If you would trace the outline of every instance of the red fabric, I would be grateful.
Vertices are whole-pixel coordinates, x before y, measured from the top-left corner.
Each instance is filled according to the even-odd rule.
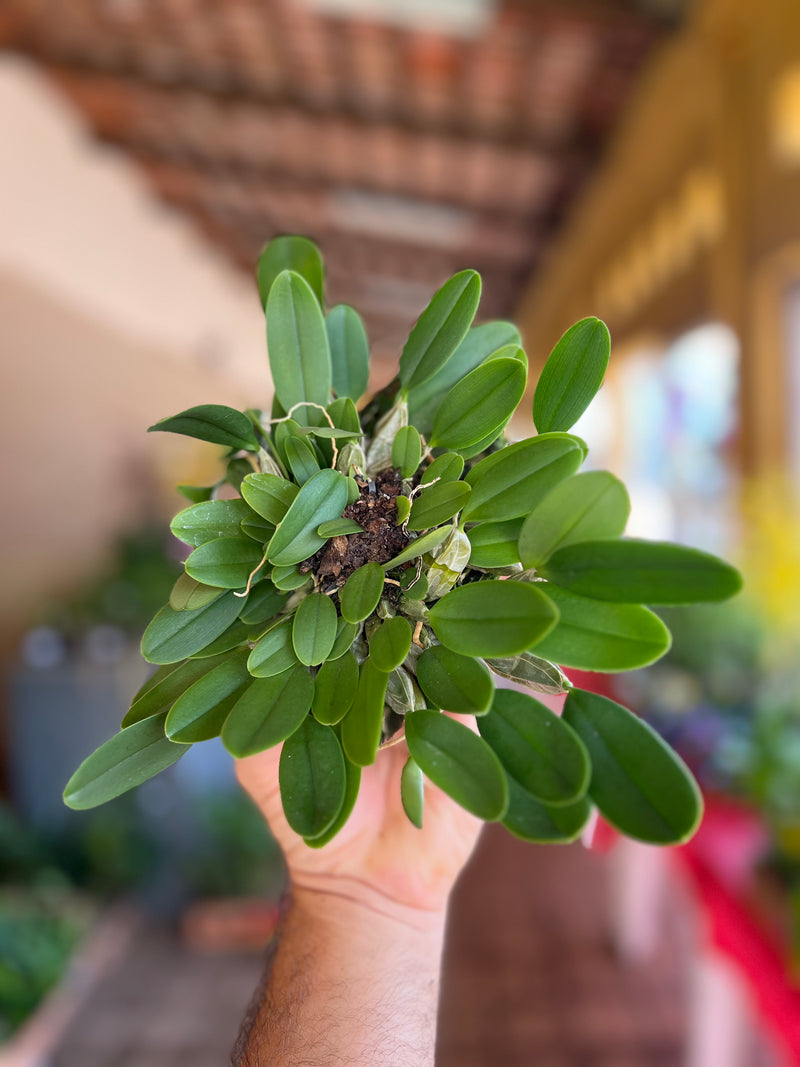
[[[685,846],[671,850],[672,858],[686,874],[701,908],[710,942],[737,966],[747,983],[765,1028],[783,1052],[788,1063],[800,1065],[800,986],[790,976],[786,949],[761,924],[748,906],[746,896],[749,877],[766,841],[766,835],[755,814],[732,804],[710,800],[702,826],[694,839]]]

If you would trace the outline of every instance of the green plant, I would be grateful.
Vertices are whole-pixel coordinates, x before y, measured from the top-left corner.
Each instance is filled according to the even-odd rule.
[[[619,672],[653,662],[670,646],[669,630],[644,604],[726,599],[740,587],[739,572],[715,557],[682,546],[622,538],[630,506],[624,486],[607,471],[578,472],[588,447],[569,431],[602,383],[609,355],[609,332],[597,318],[582,319],[562,337],[541,372],[532,404],[537,436],[508,445],[503,434],[525,393],[528,365],[516,328],[501,321],[470,327],[480,298],[480,277],[467,269],[446,282],[421,314],[400,356],[398,377],[358,409],[368,381],[369,351],[362,321],[347,305],[323,312],[323,266],[317,248],[304,238],[285,237],[268,244],[257,267],[276,399],[270,415],[205,404],[152,426],[227,446],[227,470],[216,487],[181,487],[193,505],[174,517],[172,532],[193,549],[169,600],[145,631],[141,652],[159,670],[136,695],[119,733],[83,762],[65,789],[65,800],[78,809],[102,803],[177,761],[190,744],[216,737],[238,758],[284,742],[278,775],[288,823],[313,846],[324,845],[345,823],[357,796],[361,771],[403,725],[410,754],[400,785],[405,811],[417,826],[423,821],[423,774],[476,815],[533,841],[568,841],[578,836],[594,805],[625,834],[660,844],[684,840],[701,818],[700,794],[687,769],[651,729],[617,703],[572,686],[560,667]],[[568,693],[562,718],[525,693],[495,690],[493,673],[543,693]],[[478,734],[440,710],[477,716]],[[224,486],[233,486],[240,495],[223,499]]]

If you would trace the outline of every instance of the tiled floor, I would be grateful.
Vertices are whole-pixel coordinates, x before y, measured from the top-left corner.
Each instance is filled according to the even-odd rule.
[[[577,847],[548,849],[522,845],[497,828],[488,830],[459,887],[453,907],[440,1026],[438,1067],[681,1067],[682,1011],[678,963],[668,944],[658,959],[644,967],[621,967],[608,946],[603,921],[603,859]],[[203,955],[181,948],[168,934],[152,928],[136,939],[126,961],[101,983],[73,1023],[49,1067],[216,1067],[227,1064],[230,1047],[262,966],[260,958],[249,955]]]

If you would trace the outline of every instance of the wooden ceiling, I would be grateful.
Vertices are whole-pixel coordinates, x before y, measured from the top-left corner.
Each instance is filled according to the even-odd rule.
[[[487,26],[474,37],[326,13],[321,0],[6,0],[0,6],[0,46],[33,56],[86,118],[96,138],[122,149],[138,162],[158,195],[194,218],[203,231],[250,272],[264,242],[277,233],[302,232],[318,240],[327,258],[329,303],[350,302],[362,312],[379,349],[398,345],[435,287],[456,270],[475,266],[485,278],[481,317],[508,315],[609,137],[647,56],[666,31],[665,24],[630,0],[535,0],[495,3]]]

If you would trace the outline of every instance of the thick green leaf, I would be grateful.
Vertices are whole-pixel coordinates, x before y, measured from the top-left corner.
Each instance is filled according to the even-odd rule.
[[[78,810],[92,808],[104,803],[135,787],[176,762],[191,746],[174,743],[164,736],[164,715],[147,718],[125,729],[108,740],[82,762],[65,787],[64,800],[68,807]]]
[[[168,711],[177,698],[200,678],[224,660],[226,656],[222,655],[214,658],[189,660],[176,664],[168,664],[161,667],[154,674],[139,690],[134,697],[130,707],[123,719],[121,725],[123,729],[146,718]]]
[[[352,623],[341,617],[339,617],[337,625],[337,633],[333,648],[329,654],[328,660],[336,660],[350,650],[353,643],[360,628],[359,624]]]
[[[396,509],[395,524],[399,526],[406,522],[410,514],[411,506],[411,502],[410,498],[401,494],[395,498]]]
[[[532,585],[508,581],[486,580],[455,588],[434,604],[429,613],[429,621],[438,639],[449,648],[466,656],[509,656],[531,647],[554,627],[558,617],[557,610],[551,601]]]
[[[348,396],[340,396],[329,405],[327,409],[335,427],[340,427],[347,432],[361,435],[361,429],[359,416],[354,401]]]
[[[257,452],[258,444],[251,421],[245,414],[227,406],[214,404],[206,404],[188,409],[174,416],[163,419],[148,428],[148,432],[161,431],[170,432],[222,445],[235,450],[244,449]]]
[[[308,441],[301,437],[290,437],[286,443],[286,451],[287,461],[296,483],[301,486],[321,469],[314,448]]]
[[[262,547],[251,539],[241,537],[227,537],[204,543],[194,550],[185,561],[186,573],[204,584],[230,589],[237,589],[246,586],[250,575],[259,567],[264,555]]]
[[[354,764],[345,756],[345,770],[346,774],[345,795],[343,803],[334,821],[323,833],[312,838],[307,836],[304,841],[309,847],[316,848],[322,847],[335,837],[346,824],[354,807],[359,793],[362,770],[360,766]]]
[[[229,713],[251,680],[246,665],[248,650],[244,649],[227,658],[191,685],[175,702],[168,713],[165,725],[165,733],[173,741],[185,743],[201,742],[218,736]]]
[[[220,587],[204,585],[184,572],[177,579],[170,594],[169,604],[175,611],[186,610],[194,610],[216,599],[225,590]]]
[[[342,616],[351,623],[356,623],[365,619],[375,610],[382,594],[384,585],[384,572],[382,566],[374,562],[368,562],[349,576],[340,592],[340,604]]]
[[[255,512],[251,511],[250,516],[244,519],[241,524],[241,532],[246,536],[254,540],[263,546],[269,542],[275,531],[275,525],[270,523]]]
[[[418,577],[415,568],[407,568],[402,574],[399,580],[401,588],[405,597],[411,600],[424,600],[429,590],[429,584],[427,576],[421,572]]]
[[[380,741],[383,722],[385,692],[389,675],[377,669],[369,658],[361,665],[357,691],[352,706],[341,723],[341,734],[344,751],[350,760],[360,766],[367,766],[374,762]]]
[[[411,560],[416,559],[440,545],[449,535],[451,531],[450,527],[442,527],[430,531],[415,539],[391,560],[382,565],[385,571],[389,571]]]
[[[341,304],[331,309],[326,318],[325,322],[330,348],[332,367],[332,385],[337,397],[347,397],[356,402],[366,391],[369,373],[369,348],[367,336],[362,319],[352,307]]]
[[[547,583],[540,583],[539,588],[558,606],[559,622],[536,646],[537,654],[568,667],[591,671],[611,672],[631,670],[649,665],[666,653],[671,645],[670,633],[660,618],[641,605],[603,602],[580,596]]]
[[[274,474],[266,473],[256,473],[245,477],[241,487],[242,495],[250,508],[276,527],[284,518],[299,491],[297,485]]]
[[[369,656],[375,667],[387,674],[402,664],[408,655],[411,646],[412,634],[411,625],[401,615],[385,620],[372,635],[369,641]]]
[[[470,566],[489,569],[506,567],[519,562],[518,540],[523,523],[522,517],[495,523],[482,523],[466,531],[471,545]]]
[[[273,583],[279,591],[292,591],[301,588],[312,581],[311,574],[301,572],[296,564],[288,566],[279,566],[273,567],[270,576]]]
[[[741,589],[741,576],[735,568],[714,556],[696,549],[670,543],[628,539],[584,542],[559,549],[539,570],[540,574],[555,584],[576,593],[601,600],[628,603],[676,604],[725,600]]]
[[[494,431],[475,444],[458,450],[463,459],[467,461],[479,456],[483,453],[488,451],[503,434],[506,428],[504,424],[498,431]]]
[[[593,810],[592,803],[585,797],[570,804],[555,806],[543,803],[526,792],[510,775],[508,779],[510,799],[508,811],[502,822],[504,827],[523,840],[535,843],[548,844],[571,843],[579,837],[588,822]]]
[[[528,793],[547,804],[563,804],[575,802],[585,794],[589,783],[591,769],[586,749],[575,732],[557,715],[531,696],[511,690],[498,690],[494,696],[491,711],[478,722],[480,732],[497,756],[505,769]]]
[[[564,718],[580,736],[589,752],[592,768],[589,795],[606,819],[624,834],[654,844],[676,844],[688,840],[698,827],[702,814],[702,796],[688,768],[651,727],[620,705],[604,697],[576,688],[570,692],[564,708]]]
[[[418,468],[422,454],[422,447],[419,433],[415,427],[410,425],[402,427],[395,436],[392,446],[392,465],[400,470],[403,478],[411,478]]]
[[[401,772],[401,800],[403,808],[407,816],[414,826],[421,829],[423,824],[424,806],[424,781],[422,772],[418,765],[410,755]]]
[[[487,362],[474,370],[452,388],[439,406],[434,423],[430,446],[454,449],[463,449],[475,444],[487,436],[500,430],[512,415],[523,395],[527,376],[524,365],[515,358],[499,358]]]
[[[284,470],[288,471],[288,461],[286,451],[286,444],[289,438],[296,436],[301,428],[300,423],[293,418],[285,417],[274,427],[272,438],[274,451]],[[312,419],[316,414],[318,409],[310,408],[303,408],[311,413]],[[320,420],[323,417],[319,413]]]
[[[481,714],[487,711],[490,706],[494,692],[494,685],[490,672],[482,662],[472,657],[461,655],[442,645],[434,645],[423,652],[416,664],[417,680],[431,707],[444,709],[451,712]]]
[[[472,494],[464,512],[464,521],[501,521],[527,515],[552,488],[577,470],[584,458],[582,442],[574,436],[563,434],[536,437],[515,443],[479,461],[467,475],[466,480],[472,487]]]
[[[348,651],[339,658],[327,661],[322,664],[316,676],[312,712],[316,720],[326,725],[333,725],[341,721],[350,709],[355,698],[359,677],[359,667],[354,655]]]
[[[281,566],[288,566],[299,563],[315,553],[326,541],[317,534],[318,527],[324,522],[340,517],[348,501],[348,490],[347,477],[329,468],[318,472],[303,485],[276,531],[270,543],[268,557],[272,563]]]
[[[408,530],[419,531],[440,525],[461,511],[470,496],[471,488],[465,481],[440,481],[420,493],[413,501],[407,526]]]
[[[320,593],[311,593],[301,601],[294,615],[292,634],[292,643],[298,659],[307,666],[314,666],[321,664],[331,651],[336,637],[337,625],[337,612],[331,598]]]
[[[520,334],[513,324],[501,321],[492,321],[470,328],[452,356],[437,373],[421,385],[408,391],[409,422],[425,434],[429,434],[438,407],[444,397],[454,385],[487,359],[491,354],[508,345],[520,345]]]
[[[290,270],[302,276],[310,286],[321,307],[323,303],[324,269],[322,258],[318,248],[312,241],[302,236],[288,235],[275,238],[268,243],[259,258],[257,269],[257,279],[262,307],[266,307],[270,291],[274,282],[283,271]]]
[[[279,784],[284,813],[291,828],[300,835],[312,838],[322,834],[333,824],[344,802],[346,789],[345,761],[339,740],[332,728],[318,723],[311,716],[307,718],[292,736],[287,739],[281,753],[279,767]]]
[[[292,629],[293,619],[290,617],[272,628],[260,639],[251,651],[248,661],[248,671],[256,678],[273,677],[296,665],[297,661],[292,641]]]
[[[224,632],[233,623],[242,607],[242,601],[229,591],[209,603],[195,610],[176,611],[167,605],[158,612],[147,627],[142,638],[141,647],[142,656],[149,662],[160,664],[174,663],[187,658],[201,651]]]
[[[328,339],[321,307],[311,288],[302,276],[289,270],[279,274],[271,287],[266,307],[267,341],[270,366],[277,398],[288,413],[295,404],[309,402],[324,406],[329,403],[332,384],[331,360]],[[304,425],[321,423],[321,413],[312,407],[303,407],[292,413],[296,421]]]
[[[496,821],[502,819],[508,807],[508,788],[505,774],[497,757],[488,745],[465,726],[440,712],[423,710],[409,713],[405,718],[406,738],[410,754],[427,777],[464,808],[485,821]]]
[[[433,482],[437,480],[441,482],[454,481],[459,479],[464,468],[464,458],[456,452],[444,452],[434,460],[424,472],[421,482]]]
[[[195,547],[222,537],[232,537],[239,536],[241,532],[241,522],[254,514],[244,499],[231,499],[229,500],[212,500],[196,504],[179,512],[173,519],[170,527],[174,536],[188,545]]]
[[[210,500],[215,490],[215,486],[202,487],[183,484],[177,486],[178,492],[193,503],[197,503]]]
[[[451,277],[437,292],[414,326],[404,347],[400,362],[400,381],[407,391],[421,385],[436,374],[449,360],[466,334],[473,319],[480,299],[481,283],[480,277],[474,270],[465,270]]]
[[[525,520],[519,535],[519,558],[527,569],[539,567],[558,549],[577,542],[619,537],[623,533],[630,511],[630,502],[624,484],[607,471],[590,471],[577,474],[565,480],[550,491]]]
[[[568,430],[584,412],[600,387],[607,367],[610,351],[610,338],[606,325],[598,318],[585,318],[569,328],[556,345],[542,369],[534,395],[533,419],[539,433]]]
[[[222,741],[226,749],[235,757],[240,758],[255,754],[280,743],[293,734],[308,717],[314,690],[314,681],[306,667],[296,665],[272,677],[257,679],[247,688],[231,711],[222,729]]]
[[[258,626],[264,624],[277,615],[286,602],[286,596],[268,580],[261,580],[252,590],[247,600],[246,606],[242,609],[239,616],[242,622],[250,626]]]
[[[363,527],[354,520],[347,518],[340,518],[331,520],[322,524],[317,528],[317,532],[320,537],[329,538],[364,532]]]
[[[253,472],[253,465],[247,458],[233,458],[228,461],[225,474],[224,481],[229,485],[238,493],[240,490],[241,483],[244,477]]]

